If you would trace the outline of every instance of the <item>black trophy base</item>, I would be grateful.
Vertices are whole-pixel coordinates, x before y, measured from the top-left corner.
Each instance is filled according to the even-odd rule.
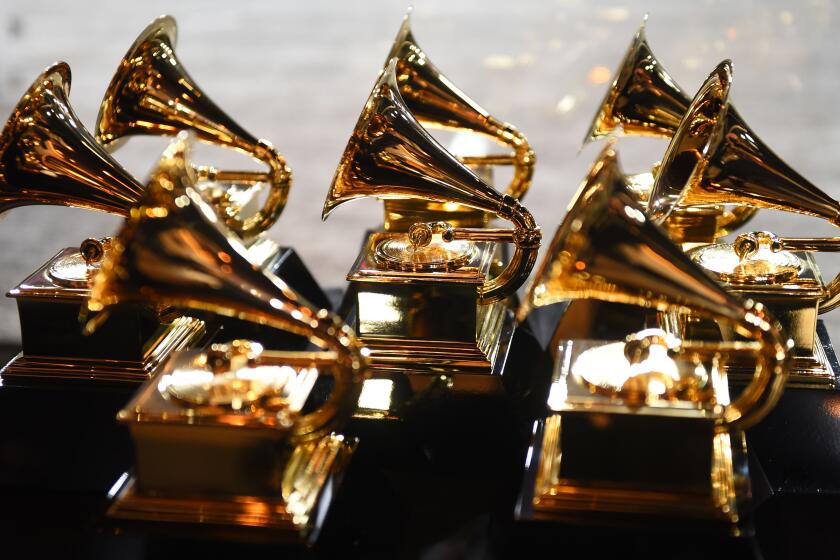
[[[320,287],[307,267],[292,247],[279,247],[277,251],[265,264],[264,270],[277,276],[315,307],[331,310],[332,304],[325,291]],[[309,347],[309,341],[304,337],[280,330],[232,318],[213,318],[209,317],[205,319],[214,321],[220,328],[213,342],[224,342],[236,339],[247,339],[262,343],[267,349],[284,350],[301,350]]]
[[[0,488],[4,492],[30,490],[65,493],[102,493],[133,463],[133,452],[128,430],[116,423],[116,413],[129,399],[137,386],[132,384],[106,387],[98,384],[67,383],[63,385],[35,382],[30,385],[0,385],[0,423],[3,427],[0,442]]]

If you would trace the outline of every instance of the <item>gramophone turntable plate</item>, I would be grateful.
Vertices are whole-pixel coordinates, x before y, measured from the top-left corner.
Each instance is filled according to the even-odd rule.
[[[214,373],[204,368],[190,368],[178,369],[162,377],[157,388],[164,397],[173,399],[189,406],[199,406],[222,407],[234,410],[248,409],[255,406],[269,410],[298,408],[291,397],[301,385],[311,385],[317,376],[317,369],[304,369],[299,371],[289,366],[259,366],[241,368],[237,370],[223,373]]]
[[[694,262],[706,270],[716,275],[719,280],[733,284],[780,284],[796,279],[803,269],[803,263],[801,259],[791,252],[786,251],[774,252],[763,246],[752,257],[742,260],[736,253],[732,244],[728,243],[717,243],[697,248],[691,252],[691,257]]]
[[[385,267],[391,269],[414,272],[452,271],[466,265],[474,258],[476,251],[475,244],[469,241],[459,240],[445,242],[436,234],[427,246],[415,247],[406,234],[382,240],[376,247],[375,254],[376,261]]]
[[[70,288],[79,288],[84,289],[89,287],[89,283],[100,269],[100,263],[87,263],[82,254],[78,252],[63,256],[53,262],[48,269],[48,275],[58,285]]]

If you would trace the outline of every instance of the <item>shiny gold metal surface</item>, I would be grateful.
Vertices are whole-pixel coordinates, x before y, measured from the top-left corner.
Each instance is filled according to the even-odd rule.
[[[234,497],[223,495],[199,495],[179,496],[143,493],[137,478],[132,476],[120,480],[112,490],[113,500],[107,515],[114,520],[151,523],[167,523],[184,526],[188,535],[193,527],[206,526],[217,537],[221,535],[238,539],[254,539],[258,533],[260,541],[300,544],[310,544],[319,526],[318,513],[326,511],[332,498],[324,489],[339,482],[351,458],[356,444],[340,435],[332,434],[316,440],[300,443],[294,449],[290,460],[276,473],[283,483],[274,496],[238,495]]]
[[[820,314],[833,310],[840,299],[840,280],[836,277],[828,284],[824,283],[814,259],[807,251],[828,249],[836,251],[837,245],[833,239],[780,238],[768,232],[751,232],[739,236],[734,243],[718,243],[693,249],[688,253],[691,259],[718,279],[726,290],[737,295],[764,303],[778,319],[794,342],[791,370],[788,382],[789,386],[832,389],[836,386],[838,374],[827,358],[817,335],[817,321]],[[728,363],[729,378],[736,381],[743,381],[748,375],[749,365],[735,362]],[[693,331],[704,323],[700,320],[690,316],[682,317],[680,330]]]
[[[270,273],[265,273],[248,261],[245,248],[225,226],[195,188],[195,171],[188,161],[188,137],[181,133],[164,154],[148,185],[143,199],[113,241],[113,249],[95,280],[87,308],[94,316],[88,323],[88,330],[101,324],[111,306],[132,302],[144,302],[156,305],[205,310],[224,316],[234,317],[285,330],[308,337],[310,341],[334,353],[334,388],[328,400],[317,410],[301,417],[289,432],[295,437],[319,437],[351,413],[355,405],[366,364],[366,352],[348,327],[327,311],[313,308],[281,280]]]
[[[643,517],[688,519],[700,525],[738,535],[744,501],[749,498],[749,479],[744,477],[745,460],[742,430],[761,420],[777,402],[789,372],[791,344],[762,305],[732,297],[696,266],[668,236],[648,218],[627,189],[615,152],[607,146],[577,193],[521,305],[518,316],[521,320],[534,308],[568,300],[590,300],[635,305],[668,315],[692,312],[728,325],[733,336],[721,341],[682,340],[659,328],[632,333],[624,340],[598,340],[584,330],[569,340],[556,340],[555,367],[547,403],[554,414],[538,424],[534,445],[540,445],[534,468],[536,479],[526,507],[535,519],[596,519],[597,523],[639,523]],[[737,359],[752,365],[749,385],[735,398],[730,400],[726,362]],[[678,449],[661,443],[679,440]]]
[[[223,345],[214,345],[206,351],[185,352],[176,356],[118,413],[118,419],[129,427],[136,448],[137,474],[131,492],[119,494],[108,515],[118,518],[160,522],[220,525],[224,527],[269,529],[292,541],[304,539],[317,523],[315,510],[326,508],[330,497],[321,495],[325,487],[340,475],[356,443],[332,434],[301,441],[292,436],[296,425],[312,414],[302,411],[319,374],[341,375],[335,352],[263,352],[260,346],[243,340]]]
[[[512,334],[513,318],[508,303],[502,300],[487,304],[478,304],[478,293],[498,258],[498,244],[470,241],[469,262],[455,268],[432,271],[415,271],[381,264],[378,250],[393,241],[401,243],[406,234],[379,232],[370,235],[362,252],[347,277],[355,294],[356,332],[369,349],[372,368],[381,373],[404,375],[415,390],[424,389],[443,374],[452,389],[476,392],[495,392],[501,389],[498,365],[502,363]]]
[[[822,218],[840,226],[840,203],[801,176],[778,157],[747,127],[728,101],[732,78],[732,63],[724,60],[709,76],[692,101],[666,152],[655,181],[648,205],[648,213],[656,223],[662,224],[678,206],[733,204],[801,213]]]
[[[7,121],[0,137],[0,213],[18,206],[37,204],[69,206],[101,211],[127,216],[142,194],[143,186],[98,144],[73,111],[68,99],[71,80],[70,68],[66,63],[58,62],[48,67],[32,84],[20,100]]]
[[[739,255],[734,245],[727,243],[716,243],[695,249],[691,254],[692,260],[704,269],[713,273],[719,280],[733,284],[777,284],[791,281],[796,279],[803,268],[803,263],[797,256],[789,252],[780,252],[771,250],[769,246],[763,245],[748,257]]]
[[[515,229],[495,230],[479,228],[454,228],[449,235],[453,240],[466,239],[472,241],[503,241],[515,244],[515,252],[504,270],[484,283],[479,292],[479,303],[490,303],[501,300],[514,292],[526,279],[535,261],[541,237],[540,231],[530,213],[514,198],[500,194],[482,181],[431,137],[414,116],[402,97],[397,81],[397,60],[392,58],[372,91],[343,155],[325,202],[322,218],[326,218],[334,208],[348,201],[363,197],[376,197],[386,199],[416,199],[444,203],[451,202],[475,208],[513,222]]]
[[[646,16],[622,61],[584,140],[584,144],[601,137],[620,132],[626,135],[670,138],[674,136],[691,102],[691,98],[683,91],[653,53],[645,36]],[[715,238],[727,235],[747,222],[758,209],[750,206],[731,206],[725,210],[722,205],[705,207],[703,222],[698,222],[698,216],[683,216],[684,208],[677,209],[671,219],[661,225],[666,226],[674,239],[679,242],[711,242]],[[638,185],[634,192],[647,191],[641,201],[646,201],[652,189],[652,175],[650,183]],[[744,124],[733,108],[731,118],[740,125]],[[710,229],[714,227],[714,233],[710,236]]]
[[[6,294],[16,300],[21,327],[22,352],[5,366],[0,374],[3,383],[10,384],[22,379],[26,382],[90,382],[100,384],[138,384],[146,380],[172,354],[200,343],[206,334],[205,321],[187,316],[179,316],[171,311],[140,307],[126,312],[118,318],[118,328],[104,329],[94,337],[83,336],[78,315],[90,293],[91,274],[97,274],[99,262],[88,264],[79,249],[68,248],[61,251]],[[92,244],[98,244],[100,240],[86,240]]]
[[[520,200],[526,193],[531,184],[535,156],[526,139],[513,125],[499,121],[453,85],[451,81],[441,73],[417,43],[411,30],[409,14],[407,13],[385,61],[384,72],[392,59],[396,59],[396,76],[400,93],[409,109],[422,125],[433,128],[446,128],[480,134],[512,149],[514,154],[494,154],[478,156],[464,156],[460,160],[467,165],[514,165],[514,176],[505,193]]]
[[[449,225],[445,223],[436,224],[415,224],[407,236],[392,237],[377,245],[375,251],[375,261],[386,268],[415,272],[428,272],[454,270],[466,265],[475,257],[476,249],[474,242],[462,240],[445,240],[441,231],[433,231],[432,227],[436,226],[445,228]],[[417,239],[417,231],[422,231],[421,239]]]
[[[772,408],[782,391],[789,364],[788,341],[761,304],[739,301],[725,291],[691,261],[644,213],[624,187],[622,175],[614,150],[607,146],[577,194],[530,286],[518,314],[521,320],[533,308],[571,299],[591,299],[636,305],[661,311],[692,312],[730,325],[736,334],[762,344],[756,352],[752,382],[734,401],[715,412],[720,423],[741,429],[756,423]]]
[[[206,167],[196,167],[196,185],[217,209],[228,227],[244,238],[249,239],[269,229],[277,220],[287,201],[292,175],[284,159],[268,141],[254,137],[235,122],[208,97],[191,78],[175,54],[177,27],[173,17],[161,16],[153,21],[138,37],[123,58],[104,96],[96,123],[96,139],[108,148],[115,148],[130,135],[173,135],[183,130],[192,130],[199,140],[239,151],[260,161],[268,167],[267,172],[229,171]],[[268,185],[268,194],[262,208],[248,215],[243,207],[258,195],[262,183]],[[219,188],[220,183],[235,183],[227,188]]]

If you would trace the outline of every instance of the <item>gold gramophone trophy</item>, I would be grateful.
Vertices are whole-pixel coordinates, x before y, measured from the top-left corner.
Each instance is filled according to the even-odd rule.
[[[653,53],[645,37],[646,16],[622,61],[587,133],[584,143],[620,132],[625,135],[670,138],[674,135],[691,102],[691,97],[680,88]],[[681,207],[676,209],[663,224],[673,239],[683,244],[712,243],[716,238],[725,236],[744,224],[753,216],[757,209],[749,206],[733,206],[726,204]],[[653,172],[630,175],[626,178],[631,192],[640,201],[647,202],[658,166],[654,166]],[[749,131],[733,108],[728,117],[731,121]]]
[[[77,248],[64,249],[7,294],[17,300],[21,326],[22,352],[8,363],[1,372],[3,383],[36,378],[45,381],[93,379],[98,382],[139,382],[145,380],[154,368],[173,352],[197,343],[205,334],[204,322],[177,314],[174,310],[140,305],[123,309],[108,327],[89,337],[82,336],[78,318],[80,308],[89,294],[91,280],[108,248],[108,240],[87,239]],[[0,138],[0,213],[18,206],[44,204],[78,207],[126,216],[142,195],[144,188],[100,147],[75,115],[68,101],[71,77],[69,66],[57,62],[45,70],[24,94],[6,123]]]
[[[648,213],[653,221],[663,224],[676,207],[707,206],[727,203],[795,212],[821,218],[840,226],[840,204],[788,166],[758,139],[732,112],[728,99],[732,76],[731,62],[725,60],[713,72],[695,97],[666,152],[649,200]],[[795,347],[790,383],[798,385],[831,388],[836,386],[837,377],[824,350],[829,341],[818,336],[818,315],[833,309],[840,303],[840,278],[825,284],[810,252],[840,250],[840,239],[799,238],[793,239],[778,238],[767,231],[741,235],[733,244],[720,242],[694,248],[689,253],[693,261],[717,278],[727,291],[765,303],[794,339]],[[729,376],[733,379],[745,377],[734,362]]]
[[[130,430],[137,460],[134,476],[121,479],[111,492],[114,498],[108,516],[121,521],[166,524],[174,531],[202,526],[226,534],[260,535],[273,540],[304,542],[314,539],[332,495],[324,489],[336,484],[356,444],[330,432],[353,413],[367,362],[364,350],[350,329],[327,310],[314,308],[278,278],[250,261],[244,244],[221,222],[195,186],[195,171],[188,162],[187,135],[181,135],[166,150],[140,204],[113,240],[113,248],[96,278],[87,309],[94,314],[87,324],[90,330],[107,324],[109,312],[122,304],[149,303],[159,306],[198,309],[294,331],[325,350],[321,352],[262,351],[260,345],[246,341],[210,345],[209,350],[178,353],[141,388],[117,416]],[[330,374],[334,382],[330,394],[310,411],[303,410],[317,377]]]
[[[130,137],[139,135],[172,136],[183,130],[193,131],[199,141],[233,150],[252,157],[266,167],[266,171],[244,171],[222,170],[209,166],[196,166],[197,187],[215,208],[226,225],[244,241],[252,261],[279,276],[308,300],[321,307],[330,308],[330,301],[293,248],[280,246],[266,235],[268,229],[275,223],[286,204],[293,175],[285,160],[269,142],[255,137],[241,127],[209,98],[189,75],[175,53],[177,27],[174,18],[161,15],[143,30],[123,58],[104,96],[95,127],[97,140],[109,150],[115,150]],[[306,341],[236,320],[225,320],[219,338],[255,338],[275,348],[297,348]],[[259,208],[262,195],[266,199]]]
[[[455,203],[511,221],[514,229],[462,228],[440,221],[414,224],[407,233],[389,231],[370,234],[348,276],[355,299],[353,312],[357,334],[370,350],[373,370],[380,374],[406,375],[415,391],[444,376],[455,390],[496,391],[501,387],[500,373],[513,329],[512,314],[505,300],[524,282],[536,259],[541,233],[529,212],[514,198],[493,190],[431,137],[412,114],[402,96],[397,80],[397,59],[392,59],[375,85],[346,148],[326,198],[323,214],[324,219],[338,206],[361,197]],[[504,269],[497,272],[493,260],[500,243],[513,243],[516,249]]]
[[[750,495],[743,430],[759,421],[773,407],[782,392],[789,365],[789,342],[761,304],[739,300],[725,291],[689,259],[645,214],[624,186],[614,153],[608,146],[575,197],[527,293],[518,314],[521,320],[532,309],[568,300],[590,299],[634,305],[664,313],[690,311],[731,325],[732,338],[719,342],[682,341],[661,329],[645,329],[620,339],[605,340],[592,336],[593,328],[557,342],[553,379],[548,397],[550,417],[538,422],[527,466],[529,483],[518,504],[519,518],[604,523],[690,524],[736,533]],[[749,357],[753,364],[752,380],[735,399],[730,399],[725,364],[732,356]]]
[[[531,185],[536,158],[525,137],[512,125],[499,121],[453,85],[435,66],[414,39],[410,26],[409,12],[405,17],[385,62],[384,72],[391,61],[396,60],[395,76],[398,90],[407,108],[422,126],[432,129],[447,129],[481,136],[509,148],[513,152],[505,154],[456,155],[462,163],[472,168],[505,165],[513,165],[513,176],[504,193],[521,200]],[[467,207],[450,201],[442,202],[416,198],[384,198],[384,231],[405,232],[414,224],[420,222],[445,221],[455,227],[485,227],[494,215],[473,207]]]

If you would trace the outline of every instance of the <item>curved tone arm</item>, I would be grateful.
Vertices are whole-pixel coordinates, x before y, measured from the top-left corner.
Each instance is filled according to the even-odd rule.
[[[541,232],[530,213],[514,199],[506,195],[504,209],[499,211],[499,215],[513,222],[516,227],[512,229],[490,228],[456,228],[445,222],[419,223],[412,226],[407,234],[414,246],[424,246],[430,243],[432,233],[440,233],[445,242],[457,240],[515,243],[515,251],[509,263],[500,274],[486,282],[480,289],[479,304],[489,304],[503,299],[514,293],[527,278],[537,258],[541,240]]]
[[[816,238],[793,238],[779,237],[767,232],[749,232],[738,236],[733,244],[733,248],[741,260],[748,259],[757,252],[762,242],[769,242],[770,248],[773,252],[787,251],[802,252],[840,252],[840,237]],[[821,314],[831,311],[840,305],[840,272],[825,286],[825,295],[820,299],[818,311]]]

